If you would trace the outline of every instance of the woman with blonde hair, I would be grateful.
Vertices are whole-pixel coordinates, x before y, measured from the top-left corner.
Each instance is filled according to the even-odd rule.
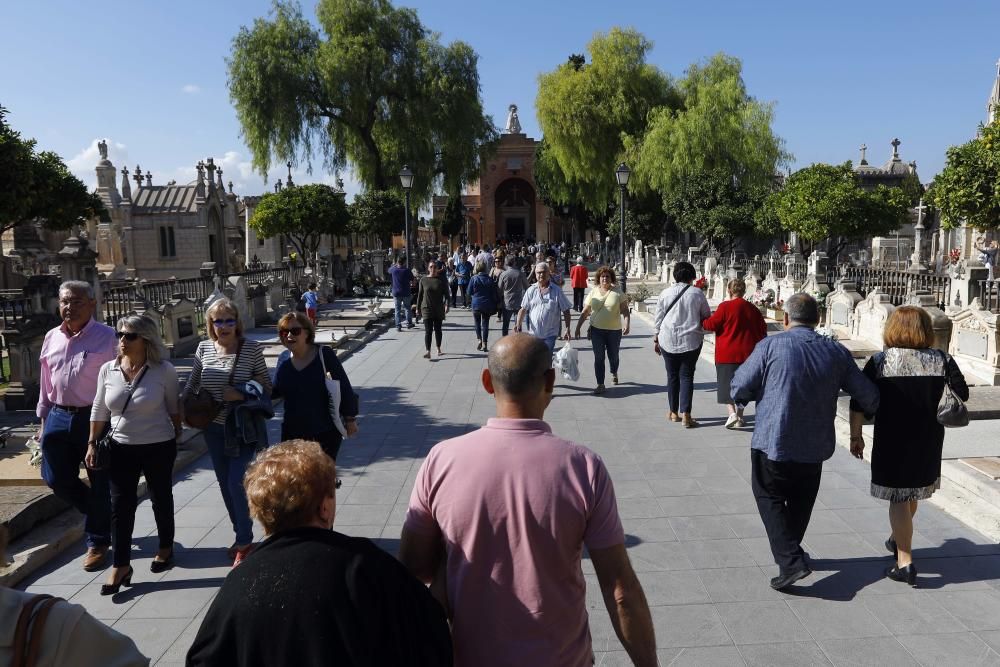
[[[944,428],[937,420],[937,408],[947,384],[961,400],[968,400],[970,390],[954,359],[935,347],[935,336],[931,319],[924,309],[912,306],[903,306],[893,311],[887,319],[884,331],[884,351],[874,355],[865,366],[864,373],[880,389],[880,403],[874,418],[874,435],[871,459],[871,496],[889,501],[889,519],[891,534],[884,546],[895,556],[895,564],[886,570],[886,577],[915,586],[917,571],[912,558],[913,517],[919,501],[929,498],[940,486]],[[852,400],[850,418],[850,448],[854,457],[862,458],[865,445],[861,431],[865,416]]]
[[[279,338],[286,349],[278,358],[274,378],[272,399],[284,398],[284,413],[281,430],[281,440],[302,439],[318,442],[327,455],[336,460],[343,438],[353,436],[357,431],[358,398],[343,367],[334,350],[327,346],[315,344],[315,329],[310,319],[300,313],[290,312],[278,321]],[[337,416],[331,415],[329,395],[325,381],[328,376],[339,384],[339,407]]]
[[[715,333],[715,362],[717,378],[717,403],[727,405],[728,415],[724,426],[728,429],[744,426],[743,413],[744,406],[736,404],[730,396],[730,384],[737,370],[750,355],[758,342],[767,336],[767,325],[759,309],[744,299],[746,284],[742,278],[733,278],[728,285],[729,299],[721,303],[713,314],[702,322],[703,329]]]
[[[243,338],[243,329],[238,310],[229,299],[221,298],[209,305],[205,316],[209,339],[199,344],[184,392],[184,397],[194,395],[203,389],[222,405],[213,420],[203,431],[223,499],[235,532],[235,541],[228,551],[230,558],[236,560],[246,555],[253,544],[252,522],[250,518],[242,482],[246,469],[255,454],[255,447],[241,446],[235,451],[227,448],[225,424],[230,411],[235,404],[246,400],[246,395],[235,386],[255,380],[269,395],[272,384],[260,343]]]
[[[258,455],[244,478],[251,511],[269,536],[250,556],[227,576],[208,610],[188,652],[186,664],[192,667],[224,665],[239,667],[262,665],[451,665],[453,660],[451,638],[444,610],[423,584],[411,576],[400,562],[366,538],[346,536],[333,530],[336,508],[336,464],[313,442],[294,440],[276,445]]]
[[[181,430],[177,372],[170,362],[156,323],[146,316],[130,315],[119,319],[116,330],[119,341],[118,358],[102,365],[98,378],[96,394],[91,413],[90,436],[85,460],[88,467],[95,467],[98,442],[110,421],[111,448],[108,464],[112,511],[111,519],[113,562],[108,583],[101,587],[101,596],[117,593],[122,585],[131,585],[133,569],[130,563],[139,478],[144,475],[149,489],[160,547],[150,566],[150,572],[159,573],[172,567],[175,526],[172,490],[173,467],[177,452],[176,439]]]

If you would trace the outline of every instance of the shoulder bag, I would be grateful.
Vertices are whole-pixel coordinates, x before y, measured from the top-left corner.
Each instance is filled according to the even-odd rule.
[[[331,417],[337,430],[343,437],[347,438],[347,432],[340,413],[341,393],[340,382],[331,378],[325,364],[324,354],[325,346],[318,346],[318,352],[323,370],[324,383],[328,394],[328,409]]]
[[[664,318],[683,295],[691,286],[691,283],[687,283],[685,286],[669,304],[664,312]],[[654,333],[654,351],[658,354],[660,354],[658,340],[659,330]]]
[[[945,382],[942,395],[937,408],[937,422],[948,428],[954,428],[967,426],[970,420],[966,404],[954,393],[951,387],[947,368],[948,358],[945,353],[941,352]]]
[[[124,414],[130,403],[141,382],[148,370],[148,365],[145,365],[136,379],[134,385],[128,395],[117,424],[112,428],[108,425],[104,432],[104,434],[95,444],[94,464],[91,469],[96,470],[104,470],[109,467],[111,460],[111,453],[114,435],[123,418]]]
[[[21,610],[15,627],[12,651],[12,658],[10,663],[11,667],[34,667],[37,663],[46,622],[52,607],[64,599],[53,597],[47,594],[40,594],[27,600]]]
[[[187,395],[183,402],[184,422],[194,428],[203,429],[212,423],[224,406],[225,402],[214,398],[205,388],[199,387],[199,391]],[[232,385],[244,341],[240,340],[226,386]]]

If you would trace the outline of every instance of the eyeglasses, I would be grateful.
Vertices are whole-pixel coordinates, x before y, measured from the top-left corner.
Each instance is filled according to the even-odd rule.
[[[297,336],[301,335],[303,331],[303,327],[293,327],[286,329],[281,329],[279,332],[279,336],[282,338],[286,338],[290,335],[298,337]]]
[[[212,322],[215,327],[234,327],[237,323],[236,319],[229,318],[227,319],[213,319]]]
[[[135,332],[116,331],[118,339],[125,339],[126,341],[133,342],[140,338],[140,334]]]

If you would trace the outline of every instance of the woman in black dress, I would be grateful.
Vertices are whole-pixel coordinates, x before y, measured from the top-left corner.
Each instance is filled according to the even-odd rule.
[[[906,305],[895,310],[886,321],[884,336],[885,351],[874,355],[863,371],[880,388],[880,403],[875,419],[871,467],[872,475],[871,496],[890,501],[889,518],[892,532],[885,547],[896,556],[896,564],[885,572],[890,579],[915,585],[916,569],[912,561],[912,521],[919,500],[928,499],[940,486],[944,428],[937,420],[937,408],[947,382],[955,394],[964,401],[969,397],[968,385],[953,358],[933,346],[935,338],[930,316],[921,308]],[[851,409],[851,453],[858,458],[862,458],[864,446],[861,431],[864,416],[852,400]]]

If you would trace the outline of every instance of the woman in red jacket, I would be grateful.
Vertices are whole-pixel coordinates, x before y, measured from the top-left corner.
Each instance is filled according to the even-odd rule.
[[[725,426],[729,429],[744,426],[742,405],[735,405],[730,395],[730,383],[737,369],[749,357],[757,343],[766,337],[767,331],[766,323],[758,308],[742,298],[746,290],[744,279],[736,278],[729,282],[728,287],[729,299],[721,303],[713,315],[702,322],[703,328],[715,333],[715,362],[717,374],[717,403],[727,404],[728,416]]]

